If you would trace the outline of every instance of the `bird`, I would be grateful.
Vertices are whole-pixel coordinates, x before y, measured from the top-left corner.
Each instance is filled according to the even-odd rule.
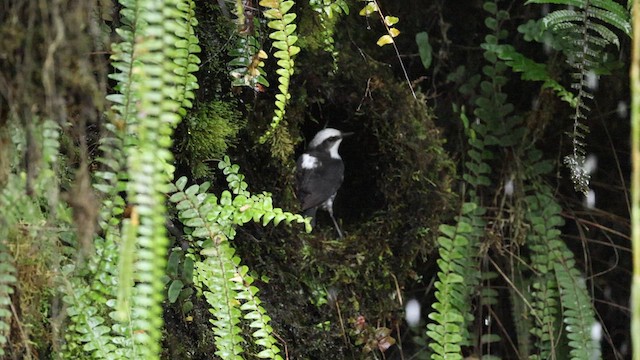
[[[303,216],[312,218],[311,223],[313,228],[316,223],[316,213],[318,208],[325,210],[329,213],[340,238],[344,236],[333,214],[333,208],[334,200],[344,178],[344,164],[338,150],[341,143],[344,138],[354,133],[342,132],[333,128],[325,128],[317,133],[309,144],[305,152],[297,159],[296,168],[296,179],[297,195],[300,202]]]

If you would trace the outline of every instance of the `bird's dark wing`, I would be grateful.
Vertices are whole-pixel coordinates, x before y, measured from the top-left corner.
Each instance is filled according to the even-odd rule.
[[[317,158],[319,162],[315,168],[311,169],[306,169],[302,167],[302,156],[298,159],[297,164],[296,180],[297,186],[297,194],[303,211],[320,205],[337,192],[343,180],[344,172],[344,166],[342,160],[338,159],[334,159],[328,156],[318,156],[311,154]]]

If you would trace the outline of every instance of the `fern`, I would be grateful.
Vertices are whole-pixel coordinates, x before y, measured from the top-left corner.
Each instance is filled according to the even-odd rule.
[[[337,67],[338,53],[335,49],[334,40],[335,27],[338,16],[341,14],[349,15],[349,7],[345,0],[310,0],[309,4],[313,10],[317,13],[321,30],[320,38],[323,44],[323,50],[331,54],[333,61],[333,72],[337,71]]]
[[[587,337],[594,318],[590,298],[575,266],[572,254],[559,238],[562,219],[559,215],[560,208],[552,198],[550,189],[543,183],[542,176],[551,171],[553,163],[542,159],[542,154],[527,141],[529,134],[521,116],[512,114],[514,109],[503,90],[507,80],[504,74],[508,67],[523,71],[526,78],[542,81],[570,100],[570,94],[550,78],[543,66],[531,62],[506,45],[499,45],[508,35],[501,27],[501,23],[509,19],[509,13],[499,9],[495,1],[486,1],[483,8],[490,14],[484,21],[490,31],[482,45],[487,63],[482,70],[486,78],[479,82],[479,93],[473,95],[475,121],[469,121],[463,107],[460,115],[469,141],[469,147],[463,178],[468,186],[465,193],[465,205],[455,227],[443,225],[438,241],[440,257],[436,296],[435,311],[430,316],[435,322],[428,325],[428,334],[432,339],[433,359],[461,358],[461,346],[479,344],[484,349],[501,338],[490,331],[479,336],[468,333],[473,317],[468,304],[475,298],[483,304],[493,305],[498,299],[497,294],[492,288],[481,288],[478,298],[475,290],[479,283],[478,272],[480,241],[501,235],[493,232],[485,234],[485,208],[481,206],[484,192],[490,191],[493,158],[506,152],[513,161],[501,162],[519,189],[517,194],[505,195],[499,209],[508,201],[515,207],[504,222],[507,233],[502,240],[510,239],[530,248],[531,266],[536,274],[531,278],[520,278],[512,292],[520,309],[525,308],[531,315],[531,325],[519,329],[520,358],[543,359],[556,358],[559,354],[570,353],[572,359],[582,359],[587,354],[599,355],[599,348]],[[531,355],[528,340],[531,333],[536,342],[536,353]],[[562,320],[570,327],[563,338]],[[494,245],[489,242],[482,245],[482,250]],[[563,352],[565,343],[571,348]],[[472,93],[467,86],[465,95]],[[504,223],[500,218],[494,223]],[[483,276],[495,276],[489,272]],[[522,293],[531,294],[522,298]],[[487,357],[496,358],[491,353]]]
[[[248,35],[239,37],[237,44],[229,53],[233,58],[229,63],[229,66],[234,68],[230,72],[233,86],[247,86],[257,90],[259,84],[268,88],[269,84],[265,76],[264,65],[264,61],[268,56],[266,52],[262,50],[258,41],[253,35]]]
[[[204,296],[211,306],[213,328],[216,338],[217,355],[226,359],[241,359],[244,348],[240,325],[243,319],[250,321],[249,326],[255,330],[252,334],[255,344],[261,347],[257,357],[263,358],[282,359],[267,315],[257,295],[258,288],[252,286],[253,278],[248,275],[248,267],[240,265],[240,259],[229,241],[235,237],[236,232],[235,228],[250,221],[261,222],[265,226],[272,221],[277,226],[281,221],[304,223],[307,231],[311,230],[309,220],[301,216],[273,208],[271,197],[267,193],[252,195],[248,190],[243,176],[239,172],[239,167],[230,163],[229,158],[225,157],[218,165],[225,175],[230,191],[223,191],[219,199],[212,194],[207,193],[210,184],[192,185],[185,190],[187,179],[183,177],[176,182],[170,201],[176,204],[179,217],[198,246],[203,259],[195,262],[196,275],[195,283],[203,288]]]
[[[143,40],[135,39],[139,56],[133,59],[132,74],[135,80],[129,90],[139,96],[135,121],[128,125],[129,131],[137,135],[134,145],[126,148],[128,174],[127,197],[132,207],[131,221],[128,225],[128,231],[123,231],[123,247],[133,250],[137,246],[135,258],[121,257],[120,262],[132,261],[136,284],[133,294],[137,300],[132,302],[131,314],[134,339],[139,345],[140,356],[146,358],[158,358],[160,351],[162,316],[161,304],[164,285],[161,279],[164,272],[168,241],[166,233],[164,196],[172,176],[171,133],[180,120],[182,106],[189,97],[189,87],[186,81],[192,78],[184,75],[198,69],[191,66],[195,62],[177,63],[173,59],[189,58],[189,45],[182,47],[183,42],[193,43],[192,22],[188,21],[181,24],[179,20],[180,13],[175,11],[179,2],[165,3],[166,9],[142,2],[136,21],[141,24],[144,36]],[[131,241],[136,243],[127,245]]]
[[[172,177],[171,134],[191,103],[198,83],[192,73],[198,69],[199,58],[195,55],[199,50],[193,28],[196,24],[193,0],[176,0],[159,4],[152,1],[122,0],[121,19],[123,26],[116,30],[123,40],[113,46],[112,63],[117,72],[109,76],[117,82],[117,93],[107,96],[112,101],[111,122],[107,127],[109,134],[101,144],[103,169],[97,174],[98,180],[96,187],[105,197],[101,220],[105,236],[94,239],[96,252],[85,267],[67,266],[67,272],[72,277],[62,284],[70,320],[63,357],[116,358],[159,358],[161,337],[164,260],[168,241],[165,232],[165,193]],[[124,199],[118,194],[126,189],[129,217],[120,221],[125,209]]]
[[[530,195],[526,199],[529,210],[528,218],[532,225],[532,231],[530,240],[533,253],[532,264],[539,273],[539,280],[534,285],[534,297],[538,299],[535,315],[542,324],[543,331],[535,334],[544,344],[539,358],[545,359],[555,355],[554,345],[559,336],[558,330],[554,330],[556,321],[555,317],[561,303],[562,315],[562,320],[566,325],[567,336],[572,359],[592,359],[600,357],[599,343],[592,340],[590,336],[592,327],[595,322],[595,315],[588,292],[579,272],[575,267],[574,256],[563,241],[559,238],[560,232],[557,228],[563,225],[564,221],[560,216],[560,206],[554,201],[549,188],[545,187],[536,187],[534,195]]]
[[[173,46],[173,56],[171,56],[175,65],[172,70],[175,75],[177,96],[176,100],[180,103],[178,112],[181,117],[185,117],[188,109],[192,108],[195,97],[194,91],[199,88],[198,81],[194,74],[199,70],[200,58],[196,55],[202,51],[194,29],[198,24],[195,11],[195,1],[182,1],[177,1],[175,5],[178,12],[177,16],[173,17],[174,23],[176,27],[170,30],[175,34],[176,38],[169,41],[168,46]]]
[[[270,0],[261,0],[259,5],[268,9],[262,12],[266,18],[270,20],[267,24],[273,31],[269,36],[273,41],[272,46],[278,50],[272,55],[279,60],[277,62],[278,68],[277,72],[279,85],[278,86],[279,93],[276,95],[274,115],[268,131],[259,139],[262,144],[268,139],[284,117],[286,106],[291,96],[289,89],[291,78],[294,72],[294,57],[300,52],[300,48],[294,45],[298,39],[296,32],[296,26],[293,22],[296,18],[296,14],[288,12],[294,6],[294,1]]]
[[[482,44],[483,48],[494,53],[510,67],[515,72],[522,73],[521,79],[531,81],[543,81],[542,88],[549,88],[557,93],[558,97],[573,107],[577,106],[574,94],[569,91],[554,79],[551,76],[548,72],[545,64],[537,63],[516,51],[514,47],[510,45],[498,45]]]
[[[236,45],[228,52],[232,59],[229,63],[233,86],[247,86],[259,91],[259,86],[269,86],[264,69],[264,60],[268,57],[257,38],[257,34],[254,17],[254,9],[248,8],[246,2],[241,0],[236,0],[235,14],[238,31],[238,35]]]
[[[207,257],[202,261],[196,262],[197,283],[201,284],[208,290],[204,292],[205,299],[212,306],[210,310],[214,317],[211,321],[215,336],[216,350],[215,354],[223,359],[242,359],[243,345],[242,330],[239,325],[242,315],[238,306],[233,306],[237,301],[238,293],[241,289],[236,282],[230,281],[235,275],[236,262],[240,259],[234,256],[234,250],[222,236],[212,234],[214,237],[211,244],[205,244],[205,249],[200,253]]]
[[[9,252],[6,246],[6,241],[8,237],[8,225],[3,219],[0,223],[0,355],[5,355],[4,348],[8,340],[10,325],[11,312],[10,308],[11,300],[11,295],[14,291],[14,287],[17,280],[15,276],[16,272],[16,268],[13,264],[13,257]]]
[[[66,359],[87,358],[91,359],[126,358],[129,354],[123,351],[118,345],[117,337],[111,335],[110,322],[104,306],[105,298],[103,293],[96,288],[100,286],[96,280],[89,288],[78,274],[74,265],[68,265],[62,268],[62,275],[69,278],[59,289],[64,294],[63,299],[67,306],[66,311],[70,321],[65,333],[66,342],[63,347],[62,358]],[[108,272],[104,271],[103,274],[109,276]],[[113,286],[113,281],[108,284]],[[108,286],[106,283],[101,286]]]
[[[25,173],[11,173],[0,193],[0,353],[5,354],[3,350],[9,330],[9,323],[7,319],[11,316],[10,305],[19,309],[26,305],[20,302],[13,304],[10,296],[16,288],[23,295],[14,299],[21,301],[30,295],[30,285],[18,280],[16,267],[21,265],[19,261],[41,262],[53,267],[57,266],[59,262],[58,254],[57,235],[51,235],[43,230],[56,229],[61,234],[69,235],[70,231],[70,209],[64,204],[58,202],[58,168],[60,160],[60,126],[54,121],[33,119],[34,144],[37,148],[40,158],[34,159],[35,178],[28,180]],[[35,260],[23,255],[14,258],[11,250],[23,246],[17,239],[33,241],[34,236],[38,236],[38,249],[41,253],[41,259]],[[20,144],[15,144],[16,155],[23,156]],[[29,333],[19,328],[28,343],[32,340],[28,338]],[[29,180],[32,193],[28,197],[27,190]],[[21,328],[20,319],[16,319],[16,324]],[[28,324],[34,328],[39,325]],[[23,134],[18,134],[17,139]]]
[[[467,329],[473,319],[471,315],[470,297],[477,282],[477,277],[474,272],[472,259],[477,251],[478,237],[482,235],[484,225],[480,219],[485,210],[473,203],[465,203],[454,227],[447,225],[441,225],[440,229],[441,235],[438,239],[440,257],[438,261],[438,279],[435,284],[437,301],[432,306],[435,311],[429,313],[429,318],[435,322],[427,325],[427,334],[433,341],[429,345],[433,350],[432,359],[462,359],[461,350],[461,345],[470,344],[470,337]]]
[[[587,78],[597,67],[606,46],[611,44],[619,46],[620,42],[617,35],[608,27],[613,27],[630,36],[631,30],[628,11],[622,6],[611,0],[528,0],[527,4],[535,3],[540,4],[562,4],[573,8],[553,11],[544,17],[543,21],[546,27],[560,34],[567,40],[569,44],[565,50],[569,65],[575,69],[573,87],[577,93],[575,97],[575,110],[572,116],[573,122],[573,128],[570,134],[573,147],[572,153],[563,159],[570,171],[575,190],[586,194],[589,189],[589,174],[584,170],[585,154],[585,138],[588,132],[588,128],[583,122],[590,109],[586,102],[594,97],[588,90]]]
[[[574,255],[566,246],[564,242],[558,241],[553,243],[558,261],[554,268],[557,282],[559,286],[563,307],[563,321],[566,325],[567,331],[568,344],[571,349],[570,353],[573,359],[596,359],[601,358],[601,353],[599,340],[591,337],[592,332],[591,330],[596,323],[595,313],[591,302],[591,298],[587,290],[584,279],[580,273],[575,267]]]
[[[537,355],[532,355],[530,359],[544,359],[555,358],[555,346],[558,341],[559,333],[556,328],[559,299],[558,285],[553,273],[553,258],[549,256],[545,243],[547,232],[558,232],[551,224],[547,224],[540,214],[545,210],[534,195],[526,199],[528,211],[528,220],[533,226],[533,231],[528,234],[527,243],[532,252],[531,257],[532,268],[536,271],[536,275],[531,284],[533,300],[532,304],[533,308],[532,313],[537,326],[531,328],[532,335],[537,339],[536,343]]]

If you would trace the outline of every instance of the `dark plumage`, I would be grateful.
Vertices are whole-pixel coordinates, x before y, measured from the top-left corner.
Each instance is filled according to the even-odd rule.
[[[338,152],[339,146],[343,138],[352,133],[343,133],[336,129],[328,128],[318,132],[310,143],[307,150],[298,158],[296,172],[297,194],[302,207],[303,215],[313,217],[312,223],[315,227],[315,215],[319,207],[329,212],[339,236],[342,237],[342,233],[333,215],[333,204],[336,194],[342,183],[344,175],[344,164]]]

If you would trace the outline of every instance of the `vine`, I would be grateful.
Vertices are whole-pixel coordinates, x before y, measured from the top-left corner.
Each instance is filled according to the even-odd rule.
[[[399,22],[399,18],[392,16],[385,16],[380,8],[377,0],[359,0],[365,2],[365,5],[358,14],[362,16],[368,17],[372,14],[378,14],[381,22],[386,30],[386,34],[382,35],[376,42],[378,46],[383,46],[388,44],[392,44],[406,80],[412,95],[414,99],[417,99],[413,86],[410,81],[407,72],[403,63],[397,46],[394,40],[401,32],[394,25]]]

